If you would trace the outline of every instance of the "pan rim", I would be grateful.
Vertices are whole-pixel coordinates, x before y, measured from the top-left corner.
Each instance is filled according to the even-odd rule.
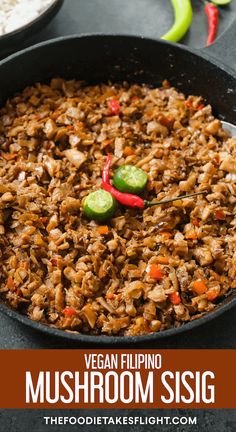
[[[175,328],[175,327],[161,332],[137,336],[108,336],[102,335],[96,336],[70,332],[52,327],[46,325],[32,320],[26,316],[12,309],[3,303],[0,303],[0,311],[11,318],[33,329],[49,335],[57,337],[60,339],[68,340],[91,344],[111,345],[118,344],[122,345],[150,342],[159,340],[183,333],[210,321],[219,316],[236,305],[236,296],[231,299],[229,295],[227,303],[219,304],[216,309],[199,318]],[[199,49],[199,50],[160,39],[150,38],[145,36],[137,35],[119,34],[113,33],[109,34],[97,33],[85,33],[81,34],[74,34],[62,36],[44,41],[23,49],[11,55],[0,61],[0,68],[6,64],[28,53],[32,52],[45,46],[52,46],[68,40],[101,38],[102,39],[119,38],[148,41],[174,47],[176,49],[196,56],[210,63],[217,68],[222,70],[235,79],[236,79],[236,72],[228,66],[225,65],[215,58],[206,52],[206,49]],[[56,0],[55,4],[61,0]]]
[[[137,336],[112,336],[100,335],[96,336],[62,330],[32,320],[26,316],[12,309],[4,303],[0,303],[0,311],[9,317],[32,329],[48,335],[56,337],[62,340],[67,340],[94,345],[112,345],[116,344],[123,345],[153,342],[181,334],[196,328],[217,318],[225,312],[236,306],[236,297],[234,296],[231,300],[228,296],[228,302],[224,304],[219,304],[217,308],[212,311],[207,313],[201,317],[189,322],[183,324],[179,327],[175,327],[159,332]]]
[[[80,39],[104,38],[105,39],[114,38],[119,38],[139,40],[148,41],[162,44],[167,46],[171,46],[178,50],[184,51],[188,53],[193,54],[200,58],[205,60],[227,73],[231,76],[236,79],[236,71],[232,68],[226,65],[216,58],[210,53],[208,53],[206,47],[197,49],[197,48],[188,47],[188,46],[172,42],[159,38],[155,38],[143,36],[139,34],[107,33],[105,34],[101,32],[87,33],[85,32],[80,34],[74,33],[49,39],[32,45],[14,53],[9,55],[5,58],[0,60],[0,67],[6,63],[19,57],[23,55],[36,50],[44,46],[48,46],[61,43],[60,42],[69,40]],[[64,0],[56,0],[57,3]]]

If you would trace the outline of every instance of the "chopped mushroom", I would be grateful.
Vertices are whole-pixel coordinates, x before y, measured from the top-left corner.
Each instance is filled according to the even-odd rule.
[[[114,308],[112,306],[107,303],[103,297],[98,297],[97,300],[97,302],[99,302],[101,306],[102,306],[111,313],[113,313],[114,315],[115,311]]]
[[[102,332],[111,334],[112,333],[118,333],[120,330],[125,328],[128,327],[129,323],[130,323],[130,319],[129,317],[117,318],[109,317],[109,321],[104,323],[102,328]]]
[[[57,131],[57,127],[55,123],[52,119],[48,119],[46,123],[45,122],[44,131],[48,139],[52,139],[55,135]]]
[[[221,168],[222,170],[232,174],[236,174],[236,158],[230,155],[227,155],[223,160],[220,166],[220,170]]]
[[[140,281],[135,281],[128,283],[124,291],[124,295],[129,297],[137,299],[141,297],[144,286],[144,284]]]
[[[59,161],[56,160],[48,156],[44,156],[44,165],[48,173],[51,177],[55,177],[56,173],[60,170],[60,165]]]
[[[194,251],[193,253],[195,257],[202,267],[203,266],[209,265],[213,262],[213,258],[210,249],[207,247],[197,247]]]
[[[80,151],[73,148],[74,149],[69,149],[64,151],[64,153],[66,157],[75,167],[79,169],[84,162],[86,161],[86,157],[85,154]]]
[[[119,158],[122,157],[123,153],[123,149],[125,142],[126,141],[122,138],[118,137],[115,140],[115,147],[114,152],[115,156]]]
[[[76,213],[79,211],[80,207],[80,201],[81,200],[77,199],[71,197],[69,197],[62,201],[61,206],[61,212],[65,214],[66,213]]]
[[[164,302],[167,298],[167,294],[166,296],[165,291],[161,286],[157,285],[156,285],[153,290],[149,291],[147,296],[148,296],[149,299],[155,302]]]
[[[81,311],[81,316],[84,317],[85,317],[91,328],[94,328],[96,322],[97,316],[96,312],[93,310],[92,305],[88,304],[84,306]]]

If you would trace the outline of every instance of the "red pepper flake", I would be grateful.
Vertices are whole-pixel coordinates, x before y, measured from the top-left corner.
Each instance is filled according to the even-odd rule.
[[[169,294],[169,298],[171,302],[173,305],[177,305],[180,304],[181,301],[180,296],[178,292],[174,292],[174,293]]]
[[[204,108],[204,104],[200,104],[197,109],[199,111],[203,109]]]
[[[192,102],[188,100],[185,101],[185,106],[190,109],[191,107],[192,109]]]
[[[112,115],[119,115],[120,113],[120,105],[118,100],[114,99],[108,101],[108,105]]]
[[[215,218],[218,220],[225,220],[226,216],[223,210],[217,210],[215,213]]]
[[[48,218],[46,215],[45,217],[41,217],[40,220],[42,223],[46,223],[48,219]]]
[[[66,307],[62,312],[66,317],[70,317],[76,314],[76,312],[73,308],[69,307]]]

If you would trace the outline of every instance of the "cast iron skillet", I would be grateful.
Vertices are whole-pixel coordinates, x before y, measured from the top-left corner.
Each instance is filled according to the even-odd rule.
[[[221,64],[208,55],[207,51],[198,52],[179,45],[168,43],[163,41],[131,36],[109,35],[91,35],[63,37],[50,41],[44,42],[13,55],[0,63],[0,104],[4,103],[5,99],[25,87],[38,81],[45,81],[57,76],[84,79],[90,83],[127,80],[133,82],[141,83],[145,82],[156,86],[160,85],[163,79],[167,79],[180,90],[187,94],[202,95],[214,108],[215,114],[229,122],[236,124],[236,71],[230,68],[236,66],[236,56],[234,51],[232,63],[229,53],[233,51],[236,38],[236,25],[235,23],[211,49],[213,54],[224,52],[228,65]],[[42,331],[47,334],[84,343],[109,344],[113,345],[150,342],[186,331],[205,323],[236,305],[236,295],[230,294],[215,310],[196,320],[183,325],[177,329],[172,329],[149,335],[130,337],[91,336],[72,333],[52,328],[33,321],[4,305],[0,303],[0,311],[34,329]]]
[[[64,0],[54,0],[54,2],[37,18],[25,25],[14,31],[1,36],[0,37],[0,58],[6,57],[6,56],[15,51],[15,48],[24,45],[24,44],[28,37],[35,33],[48,24],[57,13],[60,9],[62,5]]]

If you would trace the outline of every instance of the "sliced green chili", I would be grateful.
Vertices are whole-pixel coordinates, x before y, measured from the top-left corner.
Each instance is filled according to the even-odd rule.
[[[135,166],[131,165],[121,165],[115,172],[113,178],[113,184],[119,191],[124,192],[138,194],[142,192],[145,188],[148,178],[147,174],[141,169]]]
[[[217,5],[221,6],[229,4],[232,0],[212,0],[212,4],[213,3]]]
[[[116,206],[116,202],[112,195],[108,192],[102,189],[98,190],[90,193],[85,199],[83,205],[83,209],[85,214],[89,219],[94,220],[101,222],[105,221],[113,216]]]

